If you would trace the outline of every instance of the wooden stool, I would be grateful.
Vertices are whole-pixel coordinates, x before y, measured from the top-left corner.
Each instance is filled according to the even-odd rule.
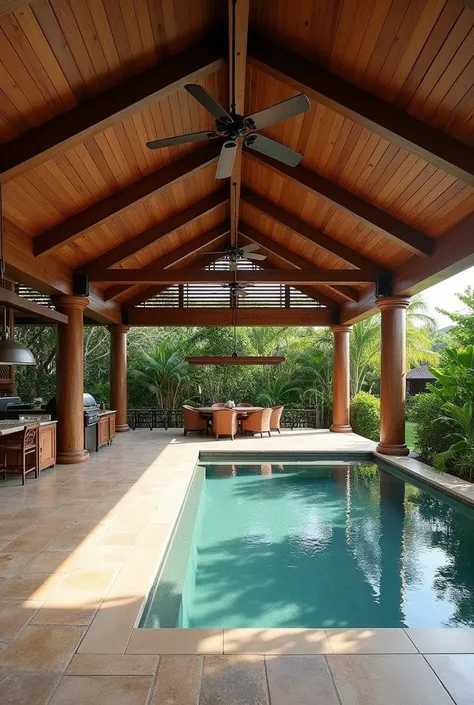
[[[24,427],[23,431],[10,441],[6,440],[1,447],[1,451],[3,455],[3,461],[2,467],[5,480],[7,472],[22,473],[22,485],[25,484],[26,475],[34,471],[35,473],[35,478],[39,478],[38,437],[39,425],[30,425]],[[16,454],[17,463],[13,464],[8,464],[7,459],[9,453]]]

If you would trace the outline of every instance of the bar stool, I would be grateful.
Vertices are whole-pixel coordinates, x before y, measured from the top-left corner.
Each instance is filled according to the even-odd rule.
[[[4,479],[6,479],[7,472],[22,473],[22,485],[25,484],[26,475],[34,471],[35,473],[35,478],[39,478],[38,435],[39,425],[30,425],[24,427],[23,431],[14,438],[5,441],[0,449],[3,455],[3,464],[1,465],[4,475]],[[7,460],[9,453],[16,454],[16,464],[10,464]]]

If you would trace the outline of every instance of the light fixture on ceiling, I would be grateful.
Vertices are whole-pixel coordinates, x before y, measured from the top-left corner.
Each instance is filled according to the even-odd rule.
[[[10,331],[7,322],[7,309],[4,305],[3,309],[2,326],[0,330],[0,365],[36,365],[36,361],[32,353],[28,348],[17,341],[10,339]],[[0,182],[0,282],[0,286],[4,285],[5,262],[4,251],[3,212],[2,187]]]

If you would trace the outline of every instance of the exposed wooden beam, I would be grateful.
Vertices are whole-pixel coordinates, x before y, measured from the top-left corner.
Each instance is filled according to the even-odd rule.
[[[359,268],[370,270],[377,274],[382,274],[387,272],[386,268],[376,262],[341,243],[276,205],[246,187],[242,187],[242,200],[243,200],[271,220],[282,226],[288,228],[309,242],[314,244],[347,263]]]
[[[340,305],[338,301],[329,297],[322,293],[314,287],[307,287],[299,285],[298,287],[294,287],[322,305],[332,310],[338,309]],[[281,260],[285,266],[286,262],[275,256],[275,254],[271,252],[270,259],[260,262],[260,266],[264,269],[268,270],[279,266]],[[283,266],[283,270],[287,267]],[[277,261],[275,264],[275,258]]]
[[[190,261],[191,257],[201,250],[211,245],[215,246],[222,241],[223,237],[229,232],[230,226],[227,220],[223,224],[191,240],[148,265],[143,270],[153,271],[158,267],[165,269],[174,266],[185,266]],[[104,297],[107,300],[125,292],[129,287],[111,287],[105,291]],[[109,289],[116,289],[120,291],[109,291]]]
[[[45,306],[40,305],[7,289],[0,287],[0,305],[19,311],[26,312],[40,318],[42,320],[55,323],[68,323],[68,316],[58,312]]]
[[[413,256],[402,265],[393,275],[393,295],[411,296],[473,266],[474,266],[474,214],[471,214],[445,232],[443,236],[436,240],[435,247],[433,254],[429,259]],[[364,297],[356,304],[344,303],[341,312],[341,323],[351,324],[360,321],[376,312],[375,288],[372,286],[367,288]]]
[[[298,255],[285,247],[274,241],[242,222],[240,224],[240,232],[246,239],[257,243],[263,248],[292,267],[303,269],[314,268],[316,272],[319,270],[311,261]],[[344,287],[337,287],[337,291],[350,300],[357,301],[359,297],[358,291],[352,287]],[[317,292],[313,292],[315,296]],[[333,305],[337,302],[333,301]]]
[[[259,154],[248,149],[245,154],[274,172],[303,187],[310,192],[352,215],[380,233],[417,254],[430,255],[433,249],[434,241],[419,231],[406,224],[357,196],[301,165],[293,168]]]
[[[139,308],[129,312],[129,324],[133,326],[233,326],[233,317],[231,309],[218,308],[214,309],[172,308]],[[235,325],[240,326],[326,326],[332,323],[332,313],[328,309],[322,308],[295,309],[273,308],[236,308],[235,313]]]
[[[221,42],[214,38],[163,62],[142,74],[134,77],[104,93],[85,102],[63,115],[59,116],[2,146],[0,154],[0,173],[4,182],[15,177],[45,161],[54,157],[147,105],[158,101],[200,77],[216,71],[223,63],[224,48]]]
[[[245,97],[248,29],[249,17],[249,0],[228,0],[229,68],[229,91],[230,101],[235,100],[234,110],[237,114],[244,115],[245,109]],[[237,238],[239,219],[242,164],[242,139],[238,138],[237,143],[237,152],[232,175],[230,181],[230,207],[231,229],[231,244],[235,246],[237,242]],[[233,10],[235,10],[235,29],[233,25]],[[233,64],[235,60],[235,71],[233,71]],[[235,47],[233,40],[235,36]]]
[[[116,216],[129,207],[142,201],[181,181],[190,175],[199,171],[218,159],[218,147],[213,143],[189,154],[184,158],[172,163],[113,194],[38,236],[34,240],[34,251],[36,256],[51,253],[72,242],[86,231],[99,225],[111,217]]]
[[[90,275],[99,273],[127,259],[175,232],[184,226],[195,221],[204,216],[211,213],[228,200],[228,190],[224,188],[172,216],[166,220],[153,226],[137,236],[126,241],[82,267],[79,272]]]
[[[261,36],[251,35],[249,39],[249,62],[267,73],[306,94],[309,98],[326,106],[388,140],[410,151],[444,171],[469,184],[474,186],[474,149],[458,141],[449,135],[427,124],[338,76]]]
[[[111,282],[134,284],[138,283],[172,285],[176,283],[200,284],[228,283],[234,281],[234,273],[230,271],[205,271],[198,269],[185,268],[181,269],[158,269],[146,272],[142,269],[125,269],[107,270],[100,275],[100,279],[94,280],[102,283]],[[263,271],[240,270],[238,274],[238,282],[270,283],[304,285],[324,284],[335,285],[350,283],[371,283],[374,279],[373,274],[362,270],[349,270],[345,269],[335,270],[290,270],[279,269]]]

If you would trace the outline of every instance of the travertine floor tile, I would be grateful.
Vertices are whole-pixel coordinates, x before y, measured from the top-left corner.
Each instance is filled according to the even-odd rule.
[[[36,601],[43,601],[56,589],[63,579],[62,575],[49,574],[51,575],[14,576],[0,587],[0,599],[4,599],[25,600],[30,599]]]
[[[471,705],[474,701],[474,654],[454,654],[450,655],[442,654],[426,655],[426,659],[457,705]]]
[[[165,629],[135,629],[127,646],[127,653],[136,654],[170,654],[181,655],[204,654],[223,654],[223,631],[216,629]]]
[[[51,701],[51,705],[146,705],[152,681],[152,677],[134,676],[65,676],[62,680]]]
[[[340,705],[326,661],[324,656],[266,656],[265,661],[271,705],[289,705],[290,703],[300,705]]]
[[[18,634],[34,616],[37,610],[41,606],[41,602],[25,601],[25,602],[10,600],[0,600],[0,641],[12,641]]]
[[[374,654],[379,653],[417,653],[416,648],[402,629],[390,628],[385,629],[331,629],[326,631],[330,646],[333,653],[347,654],[358,653]]]
[[[41,626],[27,626],[9,647],[3,655],[0,661],[0,670],[8,673],[12,671],[55,671],[62,672],[66,667],[78,645],[84,632],[84,628],[73,626]]]
[[[327,654],[332,652],[324,630],[314,629],[252,629],[224,629],[224,653],[229,654],[239,653],[256,654]]]
[[[143,600],[132,595],[129,597],[125,597],[105,602],[95,618],[79,648],[79,653],[114,654],[124,654],[129,638],[138,616]]]
[[[266,680],[264,660],[262,656],[242,656],[205,656],[202,677],[199,705],[215,705],[219,704],[226,705],[268,705],[269,701]]]
[[[21,575],[27,575],[53,573],[66,574],[70,572],[75,562],[75,555],[69,551],[46,551],[41,552],[22,569]]]
[[[59,680],[59,675],[52,673],[12,673],[2,676],[0,673],[0,699],[3,705],[46,705],[48,702]]]
[[[421,653],[474,653],[474,628],[452,628],[448,629],[438,628],[429,629],[415,628],[410,628],[405,631]]]
[[[31,559],[31,555],[23,553],[14,553],[10,552],[8,553],[0,553],[0,583],[2,578],[6,579],[12,577],[23,569]],[[50,571],[42,571],[45,572],[52,572]],[[0,536],[1,534],[1,528],[0,530]]]
[[[152,676],[157,672],[159,657],[154,655],[111,655],[89,654],[76,654],[73,658],[67,671],[68,675],[148,675]]]
[[[202,664],[202,656],[163,656],[160,661],[157,679],[151,699],[150,705],[186,705],[198,702],[201,684]]]
[[[358,655],[350,656],[336,655],[326,657],[341,701],[341,705],[453,705],[452,700],[422,656],[418,654],[408,655]]]

